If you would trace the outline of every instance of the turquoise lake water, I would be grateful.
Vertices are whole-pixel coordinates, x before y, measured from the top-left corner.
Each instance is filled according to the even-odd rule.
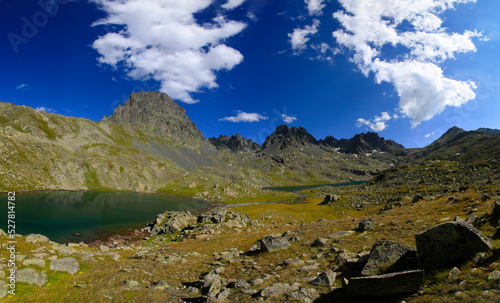
[[[198,213],[210,205],[205,202],[187,198],[168,196],[123,192],[90,192],[54,191],[52,192],[16,193],[16,233],[24,235],[34,233],[46,235],[51,240],[59,243],[76,242],[98,239],[105,234],[119,233],[131,229],[141,229],[147,222],[152,222],[155,216],[168,210],[173,211],[183,211],[188,210],[194,213]],[[0,228],[7,232],[7,193],[1,194],[3,209],[0,213]],[[74,233],[80,233],[82,237],[73,236]]]
[[[288,192],[292,192],[301,191],[306,189],[310,189],[325,186],[335,187],[348,186],[359,185],[364,183],[367,181],[353,181],[349,182],[346,182],[330,184],[321,184],[311,185],[293,186],[271,187],[267,187],[261,188],[265,190],[270,190]]]

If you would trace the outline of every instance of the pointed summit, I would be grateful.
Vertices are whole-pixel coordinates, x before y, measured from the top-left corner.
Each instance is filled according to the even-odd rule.
[[[267,137],[263,145],[262,144],[263,149],[275,146],[282,150],[288,147],[296,147],[300,148],[309,145],[317,145],[318,143],[316,139],[312,135],[308,133],[306,129],[302,127],[294,127],[290,128],[286,125],[281,125],[276,128],[276,131]]]
[[[136,126],[143,132],[157,137],[168,138],[187,138],[204,139],[201,132],[186,114],[185,109],[173,101],[168,95],[164,93],[144,91],[130,94],[129,98],[121,105],[117,107],[109,118],[102,120],[109,121]]]

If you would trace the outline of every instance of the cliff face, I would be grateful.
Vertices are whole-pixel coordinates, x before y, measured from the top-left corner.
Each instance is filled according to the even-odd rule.
[[[316,139],[312,135],[308,133],[306,129],[302,127],[294,127],[290,128],[286,125],[281,125],[276,128],[276,131],[267,137],[262,147],[264,149],[272,147],[277,147],[282,150],[288,147],[292,147],[301,148],[305,146],[311,145],[317,145],[318,143]]]
[[[209,139],[211,143],[219,149],[223,149],[226,148],[233,152],[250,152],[259,150],[262,147],[251,139],[242,138],[240,134],[235,134],[230,137],[225,135],[221,135],[217,138],[214,137]]]

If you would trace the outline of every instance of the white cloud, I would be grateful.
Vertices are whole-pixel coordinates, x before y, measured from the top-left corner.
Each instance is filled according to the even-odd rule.
[[[223,8],[229,10],[233,9],[239,6],[245,2],[247,0],[228,0],[227,3],[221,6]]]
[[[239,113],[235,116],[225,117],[218,120],[220,121],[241,122],[258,122],[262,120],[266,120],[269,118],[268,117],[261,115],[257,113],[248,113],[238,110],[235,112]]]
[[[430,133],[426,135],[425,134],[425,138],[429,138],[436,133],[433,132],[431,133]]]
[[[310,16],[318,16],[322,14],[322,10],[325,6],[325,4],[323,4],[323,0],[305,0],[305,2],[307,6],[308,12]]]
[[[17,86],[16,87],[17,90],[24,89],[28,89],[29,87],[29,85],[25,83],[23,83]]]
[[[372,130],[377,132],[382,131],[388,127],[387,123],[386,122],[390,120],[391,120],[391,116],[386,112],[382,112],[380,116],[376,116],[372,119],[371,120],[367,120],[362,118],[357,119],[357,124],[356,122],[357,127],[361,127],[364,125],[368,126]]]
[[[334,12],[334,16],[344,27],[332,33],[339,44],[355,51],[352,60],[366,77],[372,72],[377,83],[388,82],[393,84],[400,98],[398,109],[401,114],[412,119],[411,123],[414,127],[440,113],[448,106],[459,106],[475,98],[474,90],[476,86],[472,81],[459,81],[445,77],[439,64],[448,59],[454,59],[454,54],[477,51],[471,38],[483,36],[475,31],[466,31],[462,34],[456,33],[447,33],[439,16],[445,10],[454,8],[454,4],[473,2],[476,0],[430,0],[414,1],[392,0],[369,1],[349,0],[339,0],[345,11]],[[384,58],[382,47],[396,47],[407,51],[395,58]]]
[[[287,123],[292,123],[297,120],[297,118],[292,116],[289,116],[285,114],[282,114],[281,116],[284,122]]]
[[[245,23],[228,20],[221,14],[209,22],[201,24],[195,19],[195,14],[204,10],[213,4],[211,0],[186,0],[180,1],[158,0],[143,1],[139,0],[123,0],[119,1],[105,0],[93,0],[103,11],[107,13],[107,17],[94,23],[94,26],[105,25],[110,31],[96,40],[92,45],[101,55],[98,61],[116,68],[122,64],[131,78],[140,80],[153,79],[161,83],[161,91],[168,94],[173,98],[188,103],[198,102],[191,97],[191,93],[198,92],[203,88],[214,88],[218,86],[216,82],[216,71],[231,69],[243,60],[242,54],[237,50],[223,44],[224,40],[239,33],[246,27]],[[120,30],[110,30],[118,25]]]
[[[44,111],[48,113],[56,113],[56,110],[49,108],[48,108],[41,106],[43,107],[37,107],[36,110],[37,112],[42,111]]]
[[[318,27],[320,23],[316,18],[311,26],[306,26],[303,28],[295,28],[293,32],[294,33],[289,33],[288,35],[290,39],[291,46],[294,51],[298,53],[302,51],[306,48],[306,43],[311,39],[307,36],[313,35],[318,32]]]

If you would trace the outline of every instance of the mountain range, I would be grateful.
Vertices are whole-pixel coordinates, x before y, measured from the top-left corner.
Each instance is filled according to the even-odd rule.
[[[227,201],[238,199],[265,198],[267,193],[260,188],[267,186],[320,183],[330,183],[353,180],[367,180],[385,170],[405,162],[439,159],[457,161],[499,161],[500,130],[487,129],[467,131],[454,127],[426,148],[409,149],[391,140],[387,140],[372,132],[358,134],[349,139],[337,139],[331,136],[318,140],[301,127],[278,126],[274,132],[268,136],[262,146],[237,134],[207,139],[186,114],[185,110],[164,93],[152,92],[137,92],[130,95],[129,99],[115,109],[112,115],[96,122],[81,118],[68,117],[0,101],[0,190],[31,190],[54,189],[77,190],[126,190],[177,194],[212,200]]]

